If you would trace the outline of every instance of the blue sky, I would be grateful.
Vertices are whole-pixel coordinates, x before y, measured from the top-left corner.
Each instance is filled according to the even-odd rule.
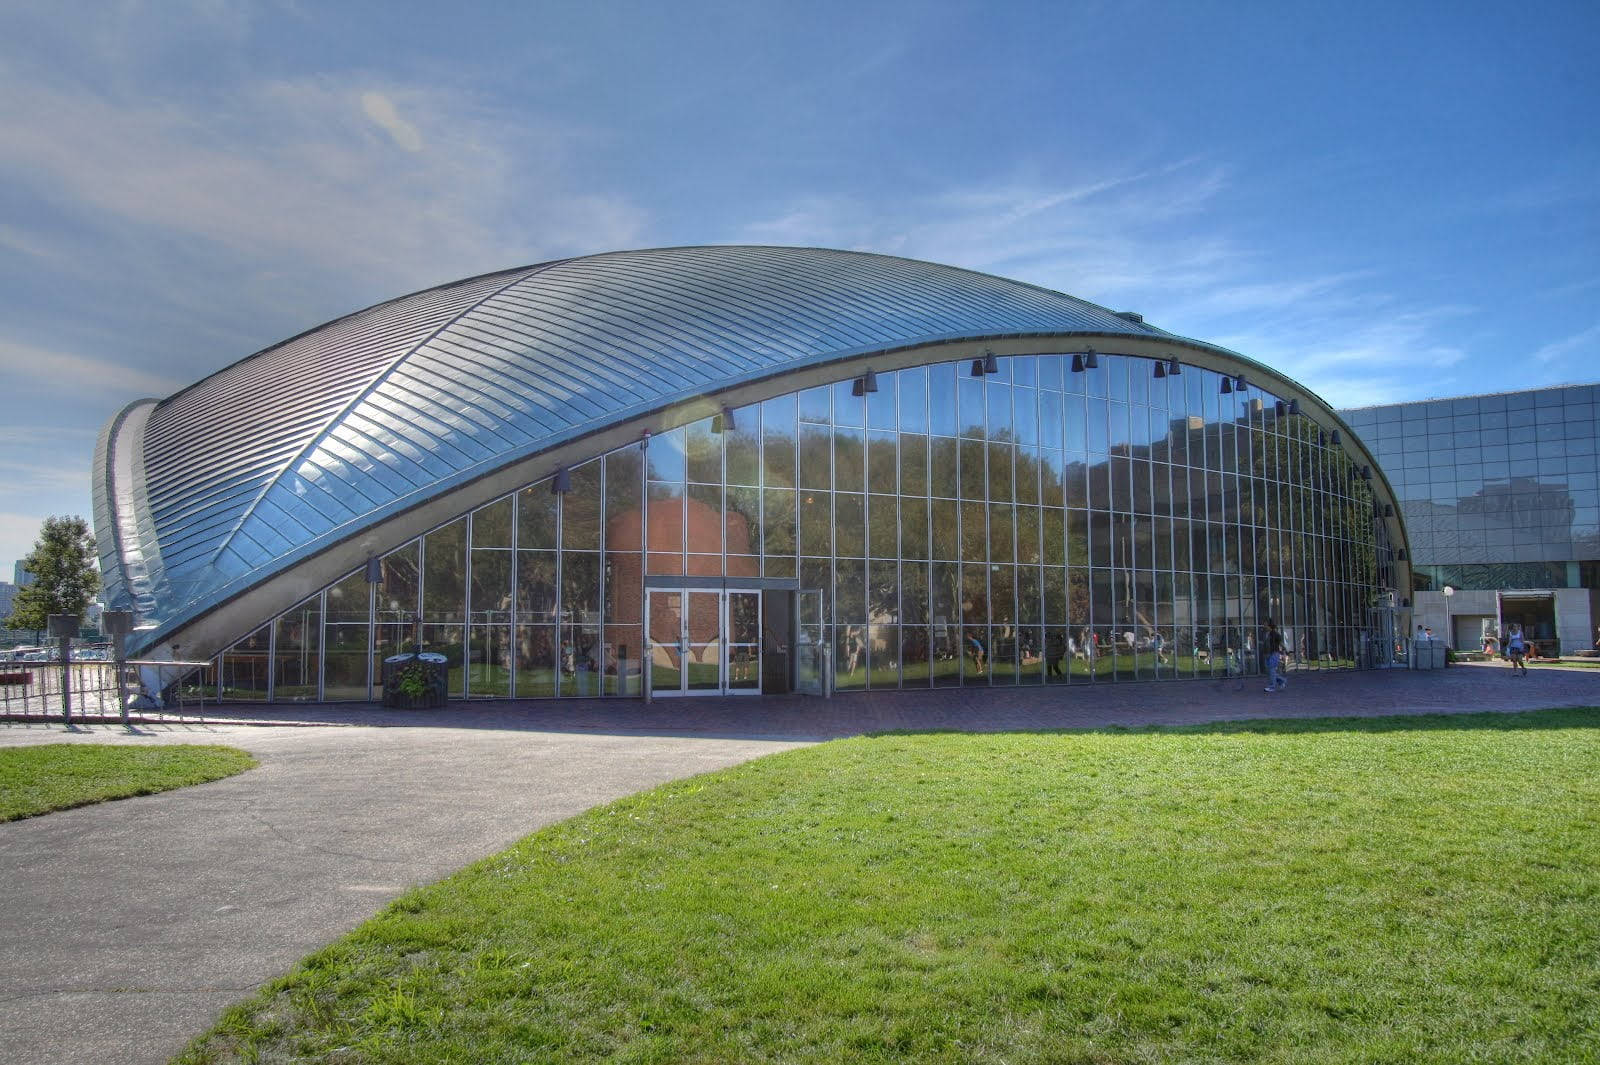
[[[45,514],[89,512],[89,469],[97,430],[130,399],[166,395],[225,364],[326,320],[398,294],[503,267],[616,248],[738,242],[818,245],[894,253],[975,268],[1066,291],[1273,364],[1341,406],[1600,378],[1600,4],[1574,3],[728,3],[350,4],[133,1],[11,4],[0,14],[0,363],[10,407],[0,435],[0,570],[29,549]]]

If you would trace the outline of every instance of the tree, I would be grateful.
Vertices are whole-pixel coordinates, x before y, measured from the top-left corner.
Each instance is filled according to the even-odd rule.
[[[33,630],[35,643],[47,627],[49,614],[73,614],[81,617],[101,585],[94,563],[97,549],[87,521],[80,517],[52,517],[46,519],[33,551],[23,561],[23,567],[33,575],[33,582],[19,590],[13,601],[13,612],[5,624],[12,630]]]

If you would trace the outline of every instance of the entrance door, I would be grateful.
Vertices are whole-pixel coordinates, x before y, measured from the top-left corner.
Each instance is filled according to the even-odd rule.
[[[760,694],[760,592],[710,589],[648,589],[647,598],[649,673],[652,696],[703,694]]]

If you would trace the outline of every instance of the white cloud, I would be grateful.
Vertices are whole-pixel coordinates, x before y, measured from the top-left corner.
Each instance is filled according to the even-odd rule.
[[[1584,349],[1593,349],[1600,348],[1600,323],[1573,335],[1547,344],[1534,351],[1532,358],[1541,363],[1549,363],[1559,360]],[[1591,371],[1596,362],[1595,353],[1591,350],[1590,355],[1584,362]]]
[[[415,126],[400,117],[392,101],[382,93],[370,91],[361,94],[361,105],[364,112],[373,122],[386,131],[398,146],[410,152],[422,151],[423,144],[422,136]]]
[[[0,339],[0,371],[8,375],[14,390],[25,385],[28,392],[42,395],[63,394],[81,400],[85,393],[95,393],[130,399],[144,397],[165,397],[183,386],[186,381],[131,365],[116,357],[97,358]]]
[[[1203,211],[1228,185],[1226,169],[1202,160],[1186,160],[1168,166],[1052,184],[1015,178],[907,199],[889,206],[846,198],[810,197],[791,202],[773,217],[748,223],[736,231],[734,239],[765,243],[821,245],[886,252],[1000,273],[1056,288],[1096,302],[1127,301],[1155,291],[1187,291],[1218,276],[1226,264],[1239,262],[1243,253],[1228,240],[1208,232],[1174,230],[1174,225]]]
[[[53,84],[0,68],[0,141],[6,144],[0,171],[58,209],[78,213],[89,227],[132,227],[158,236],[139,251],[159,256],[165,283],[205,285],[208,256],[303,277],[313,273],[365,282],[382,295],[542,258],[633,243],[644,216],[628,202],[575,186],[565,164],[586,133],[520,116],[514,121],[449,90],[378,84],[358,75],[238,84],[204,98],[128,97]],[[393,144],[408,150],[397,159]]]

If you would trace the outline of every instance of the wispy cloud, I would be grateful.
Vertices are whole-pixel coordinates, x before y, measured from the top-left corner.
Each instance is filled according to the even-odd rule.
[[[365,114],[391,137],[397,145],[410,152],[421,152],[423,145],[422,136],[415,126],[401,117],[389,97],[379,92],[368,91],[361,94],[361,105]]]
[[[68,395],[81,402],[86,392],[130,399],[147,396],[164,397],[187,383],[179,378],[147,370],[116,358],[97,358],[15,342],[0,337],[0,373],[4,373],[11,388],[36,397]]]
[[[1229,185],[1226,168],[1197,158],[1157,168],[1086,175],[1075,181],[1051,183],[1015,177],[980,186],[958,187],[889,204],[844,197],[808,197],[791,202],[774,215],[737,228],[733,239],[784,244],[815,244],[895,253],[1023,278],[1093,300],[1125,300],[1153,290],[1186,291],[1218,273],[1224,263],[1238,261],[1243,252],[1224,237],[1197,228],[1174,231],[1173,225],[1200,213]]]
[[[1533,353],[1533,359],[1541,363],[1546,364],[1565,359],[1567,356],[1587,350],[1589,355],[1582,362],[1590,371],[1600,360],[1600,323],[1578,333],[1544,345]]]

